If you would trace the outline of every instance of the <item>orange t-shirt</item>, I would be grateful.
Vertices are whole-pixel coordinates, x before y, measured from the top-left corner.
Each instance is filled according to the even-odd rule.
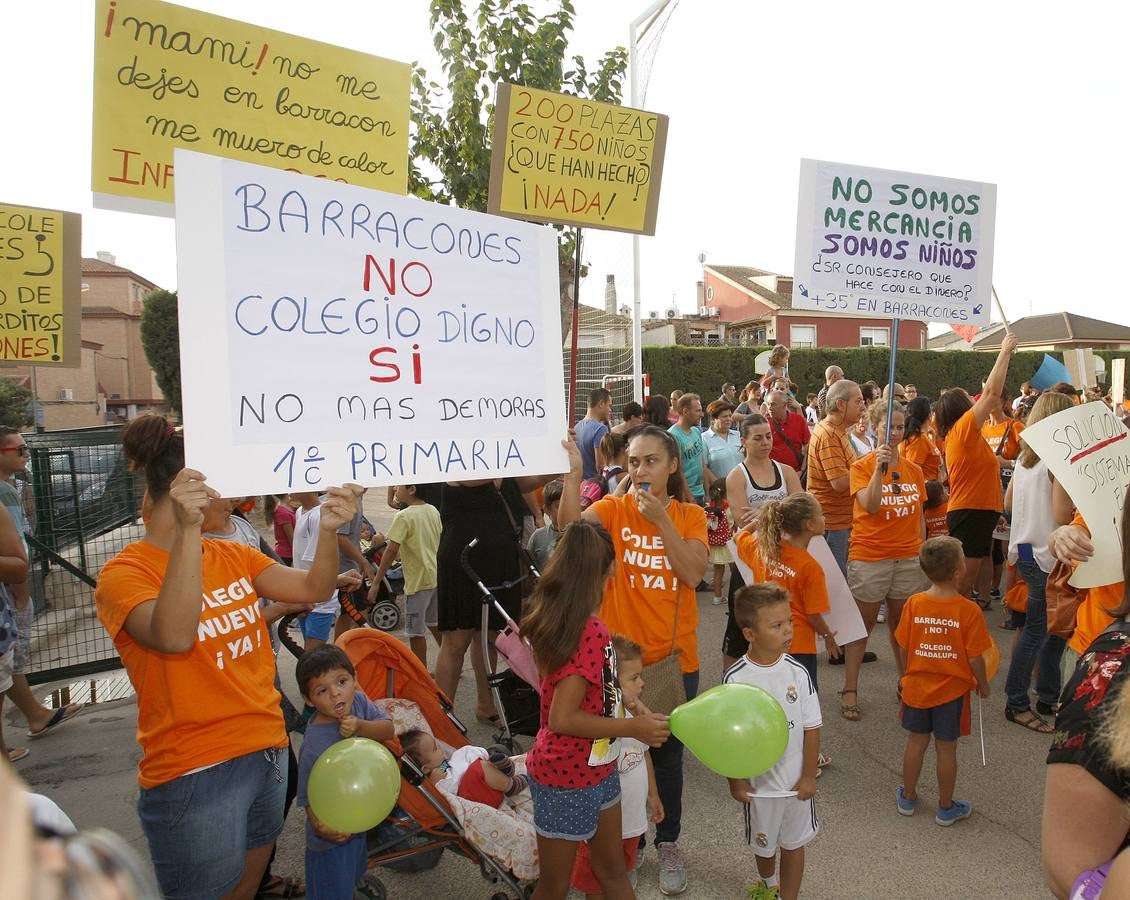
[[[127,546],[101,570],[95,592],[97,614],[117,648],[138,699],[137,739],[143,751],[138,780],[143,788],[154,788],[189,772],[267,748],[286,746],[287,737],[274,683],[275,659],[253,581],[275,561],[244,544],[204,539],[202,561],[203,593],[197,643],[183,654],[165,654],[142,646],[123,627],[129,613],[141,603],[157,599],[170,554],[141,540]]]
[[[950,535],[947,522],[948,500],[930,508],[923,508],[926,522],[927,538]]]
[[[820,503],[825,516],[826,527],[830,530],[844,530],[852,527],[852,499],[850,493],[833,491],[830,483],[832,479],[849,476],[851,465],[855,458],[855,453],[846,429],[834,426],[826,418],[815,426],[809,446],[807,487]]]
[[[995,455],[982,436],[972,408],[963,414],[949,431],[945,439],[945,457],[949,472],[950,497],[949,512],[968,509],[998,511],[1002,510],[1002,493],[999,464]]]
[[[696,584],[683,584],[676,576],[666,555],[658,527],[640,515],[635,497],[629,494],[621,496],[608,495],[590,506],[612,538],[616,556],[615,571],[605,590],[600,616],[611,632],[623,634],[642,645],[644,665],[659,661],[671,653],[673,630],[677,627],[674,644],[682,650],[679,662],[684,673],[698,671]],[[696,504],[673,501],[666,510],[682,538],[699,541],[707,547],[707,525],[704,510]],[[678,606],[677,624],[675,620],[676,602]]]
[[[942,461],[941,453],[932,438],[924,432],[916,436],[905,439],[900,446],[899,451],[901,457],[908,459],[916,464],[922,469],[925,480],[940,480],[940,473]]]
[[[999,424],[994,424],[988,418],[982,427],[982,436],[995,454],[1003,439],[1004,446],[999,455],[1005,459],[1016,460],[1020,451],[1020,436],[1024,428],[1023,422],[1013,419],[1006,419]]]
[[[922,543],[923,507],[925,500],[925,481],[921,468],[907,459],[901,457],[884,478],[880,509],[875,514],[867,513],[859,502],[858,494],[870,481],[876,466],[875,453],[871,452],[852,464],[850,474],[850,491],[854,501],[854,512],[848,560],[870,562],[917,557]],[[896,493],[893,474],[899,474]]]
[[[1105,610],[1116,608],[1121,605],[1125,591],[1125,582],[1118,582],[1113,584],[1089,588],[1076,611],[1076,626],[1067,646],[1080,655],[1084,654],[1090,645],[1115,619]],[[1076,512],[1071,523],[1084,529],[1090,537],[1090,530],[1081,514]]]
[[[958,595],[943,599],[936,598],[927,593],[912,595],[905,603],[895,635],[898,642],[907,652],[906,674],[902,682],[902,700],[909,706],[920,709],[930,709],[952,701],[966,694],[977,685],[969,660],[983,654],[989,649],[991,642],[982,612],[972,601]]]
[[[793,638],[789,649],[789,653],[812,654],[817,652],[816,633],[807,616],[827,613],[830,609],[824,570],[808,551],[783,542],[780,546],[780,558],[774,566],[767,565],[758,551],[757,536],[742,530],[734,540],[740,557],[751,569],[755,582],[773,581],[783,587],[789,594],[793,625]]]

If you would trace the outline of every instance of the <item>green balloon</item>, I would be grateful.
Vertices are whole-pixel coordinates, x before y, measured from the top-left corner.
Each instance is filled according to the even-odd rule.
[[[751,778],[767,771],[774,766],[784,753],[788,740],[788,721],[780,704],[767,692],[761,688],[745,684],[722,684],[703,692],[693,700],[679,706],[672,711],[669,721],[671,733],[690,749],[701,762],[713,771],[728,778]]]
[[[396,804],[400,786],[400,771],[395,757],[383,744],[369,739],[354,737],[337,742],[324,751],[313,766],[308,779],[307,793],[309,802],[315,816],[330,829],[351,834],[362,833],[374,827],[386,818]]]

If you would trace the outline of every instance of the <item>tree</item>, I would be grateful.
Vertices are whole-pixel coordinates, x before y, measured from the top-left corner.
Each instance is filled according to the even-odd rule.
[[[176,291],[156,290],[146,295],[141,318],[141,340],[146,357],[153,371],[158,385],[174,412],[179,414],[181,410],[181,392],[179,342],[179,327]]]
[[[21,428],[28,423],[31,418],[29,414],[29,406],[31,399],[31,394],[28,389],[11,381],[6,378],[0,377],[0,425],[16,428]]]
[[[424,199],[478,211],[486,210],[489,185],[495,84],[505,81],[551,91],[566,91],[582,98],[619,104],[628,58],[625,48],[617,47],[603,54],[596,70],[590,73],[582,56],[573,56],[568,70],[564,60],[575,14],[572,0],[558,0],[557,11],[538,19],[527,4],[507,0],[483,0],[479,1],[473,29],[462,0],[432,0],[430,8],[434,40],[447,81],[445,90],[417,66],[413,76],[412,116],[413,128],[410,151],[409,192]],[[562,333],[566,331],[572,314],[573,234],[559,228],[559,264]],[[430,169],[439,174],[438,181],[427,177]]]

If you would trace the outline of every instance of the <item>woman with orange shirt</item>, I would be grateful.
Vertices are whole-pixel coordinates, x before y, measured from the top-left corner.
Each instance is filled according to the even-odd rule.
[[[600,616],[611,632],[623,634],[642,646],[645,666],[660,661],[677,649],[687,699],[692,699],[698,692],[697,604],[695,590],[708,564],[707,525],[704,511],[690,497],[680,466],[680,452],[673,436],[663,429],[648,425],[634,435],[628,447],[628,475],[613,494],[608,495],[580,513],[581,456],[574,442],[566,442],[570,463],[558,515],[560,529],[580,517],[600,523],[612,537],[616,556],[615,572],[606,585]],[[683,774],[683,745],[673,737],[650,752],[665,818],[657,825],[655,841],[660,864],[660,883],[663,893],[681,893],[686,887],[685,863],[677,842],[680,833]],[[646,687],[642,701],[648,702]]]
[[[931,435],[930,421],[932,414],[932,405],[927,397],[915,397],[906,407],[904,436],[900,449],[900,454],[921,468],[925,479],[941,481],[942,456]]]
[[[950,501],[947,517],[950,534],[961,541],[965,560],[965,568],[957,587],[963,596],[970,597],[983,563],[991,554],[993,534],[1000,520],[1003,500],[998,459],[981,435],[981,429],[992,411],[999,408],[1010,359],[1017,346],[1016,336],[1010,332],[1004,338],[1000,352],[986,381],[981,395],[975,403],[962,388],[944,390],[938,402],[937,421],[938,433],[945,443],[945,459],[949,474]]]
[[[898,453],[905,427],[905,409],[896,402],[891,409],[889,444],[884,444],[852,464],[849,489],[854,499],[852,531],[847,579],[869,637],[876,623],[880,606],[886,602],[890,643],[900,679],[902,675],[901,658],[895,636],[905,599],[929,586],[917,557],[926,532],[924,512],[926,497],[925,477],[918,466]],[[853,703],[842,702],[842,716],[850,721],[859,720],[858,691],[859,665],[848,658],[842,695],[852,695]],[[870,412],[873,430],[882,435],[887,409],[883,403],[875,403]]]
[[[167,898],[253,897],[282,824],[287,736],[274,682],[275,664],[267,624],[287,613],[309,611],[312,599],[328,596],[338,579],[337,528],[353,520],[361,488],[330,488],[323,504],[316,556],[309,572],[287,568],[244,544],[201,539],[201,528],[209,502],[218,496],[199,471],[184,468],[184,438],[160,416],[147,413],[133,420],[123,433],[123,449],[134,469],[145,473],[147,488],[142,510],[145,537],[125,548],[102,569],[95,592],[97,614],[116,646],[138,698],[138,741],[141,746],[139,814],[162,893]],[[279,601],[261,608],[260,595]]]

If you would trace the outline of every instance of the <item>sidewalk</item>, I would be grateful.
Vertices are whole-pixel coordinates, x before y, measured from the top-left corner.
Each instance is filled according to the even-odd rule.
[[[937,801],[931,761],[928,757],[921,787],[922,809],[909,820],[895,813],[894,792],[900,781],[903,734],[898,724],[893,664],[884,626],[879,625],[871,644],[881,661],[864,667],[861,693],[864,721],[850,724],[839,717],[837,692],[844,670],[820,665],[824,717],[823,745],[834,761],[820,780],[817,801],[823,834],[809,847],[803,893],[805,898],[950,897],[1010,898],[1047,896],[1041,873],[1039,847],[1045,756],[1049,740],[1004,722],[1002,692],[1012,634],[991,628],[1005,658],[994,684],[995,696],[983,704],[989,767],[982,768],[974,705],[973,736],[962,740],[959,751],[958,795],[974,803],[973,817],[945,830],[933,824],[933,802]],[[136,702],[128,699],[92,706],[48,738],[27,742],[9,704],[4,724],[10,744],[31,746],[32,754],[14,769],[34,789],[53,797],[81,828],[97,825],[112,828],[145,853],[147,849],[136,818]],[[750,849],[743,845],[740,813],[724,782],[687,754],[682,846],[688,858],[690,884],[687,898],[740,898],[756,872]],[[470,861],[446,853],[435,870],[412,876],[379,870],[391,897],[438,897],[489,898],[493,892]],[[700,640],[704,662],[703,688],[718,683],[724,611],[711,605],[708,594],[699,594]],[[301,875],[303,854],[302,812],[296,809],[289,818],[280,842],[275,872]],[[639,898],[659,898],[655,857],[649,848],[640,877]],[[467,665],[456,706],[464,721],[474,723],[471,672]],[[284,686],[294,698],[293,661],[284,650],[279,659]],[[482,726],[471,724],[470,740],[490,744],[491,737]],[[1001,614],[996,609],[988,617],[993,627]],[[53,685],[36,688],[42,697]]]

